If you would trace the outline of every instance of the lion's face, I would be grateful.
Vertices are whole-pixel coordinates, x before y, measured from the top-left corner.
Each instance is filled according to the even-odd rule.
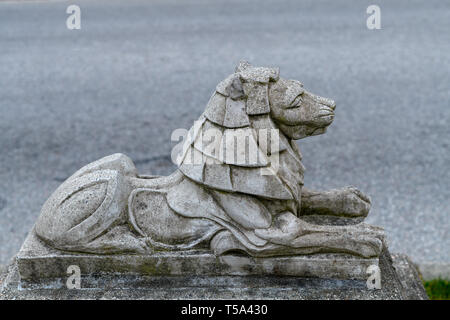
[[[305,90],[299,81],[291,80],[287,80],[280,78],[278,81],[269,83],[269,90],[270,112],[272,118],[278,125],[281,131],[288,137],[295,140],[310,136],[322,134],[332,122],[334,118],[335,102],[329,99],[317,96]]]

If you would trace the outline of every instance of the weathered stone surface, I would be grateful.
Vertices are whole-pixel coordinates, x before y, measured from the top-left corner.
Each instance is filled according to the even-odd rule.
[[[263,83],[255,82],[249,82],[243,84],[244,90],[247,96],[246,112],[250,115],[257,115],[266,114],[270,112],[269,98],[268,91],[268,85]]]
[[[416,270],[407,257],[402,255],[394,255],[394,262],[386,249],[380,257],[381,281],[383,287],[379,290],[367,290],[366,280],[318,278],[265,276],[213,276],[197,275],[185,277],[175,276],[151,276],[123,274],[82,274],[80,289],[66,289],[67,276],[56,278],[43,278],[33,281],[20,279],[17,264],[13,262],[9,267],[8,271],[0,275],[0,299],[140,299],[288,299],[292,300],[305,299],[347,300],[366,299],[396,300],[401,299],[427,299]]]
[[[255,67],[246,62],[241,62],[234,73],[218,84],[205,111],[190,130],[177,163],[179,167],[172,175],[165,177],[147,177],[139,175],[132,161],[126,155],[116,154],[99,160],[82,168],[62,184],[45,203],[35,227],[35,234],[51,248],[74,253],[54,254],[54,259],[65,259],[85,265],[91,273],[103,271],[103,264],[112,269],[145,273],[145,266],[160,263],[165,266],[156,268],[158,274],[233,274],[238,267],[250,274],[272,274],[274,269],[278,275],[289,275],[323,277],[325,272],[339,278],[361,277],[362,267],[377,261],[385,242],[383,229],[361,223],[316,224],[313,220],[302,220],[304,216],[335,216],[361,220],[370,212],[370,199],[356,188],[351,187],[328,191],[312,191],[303,187],[304,168],[301,162],[302,157],[293,140],[324,133],[334,118],[335,104],[332,100],[317,96],[305,90],[299,81],[282,79],[277,68]],[[44,270],[37,265],[44,262],[26,244],[18,257],[18,270],[23,278],[32,270]],[[204,129],[213,129],[221,135],[212,145],[220,150],[212,151],[204,133]],[[48,255],[44,255],[45,268],[54,269],[59,264],[49,262]],[[337,259],[339,267],[327,265]],[[99,255],[85,257],[78,252]],[[192,250],[203,250],[201,254],[196,253]]]
[[[420,274],[419,270],[415,264],[410,260],[408,256],[400,254],[392,254],[392,264],[395,270],[404,289],[404,293],[405,299],[414,299],[427,300],[428,298],[427,294],[422,283]]]
[[[19,274],[22,280],[33,281],[63,277],[67,276],[67,268],[71,265],[76,265],[80,267],[82,274],[109,274],[116,273],[132,275],[161,276],[180,276],[207,275],[211,276],[226,275],[264,275],[277,276],[284,275],[288,276],[363,280],[367,278],[366,269],[371,265],[378,265],[378,258],[366,259],[344,254],[325,254],[264,258],[256,258],[248,256],[232,254],[219,256],[215,255],[208,250],[190,250],[178,252],[170,251],[139,255],[133,254],[99,255],[64,252],[57,251],[49,247],[36,237],[35,233],[31,232],[24,243],[16,258]]]
[[[302,212],[304,215],[321,213],[325,216],[338,216],[340,215],[348,217],[366,217],[371,207],[371,203],[370,199],[355,188],[351,187],[346,187],[346,188],[331,190],[324,192],[320,192],[310,191],[305,188],[303,189],[302,198]],[[332,201],[333,205],[329,202]]]

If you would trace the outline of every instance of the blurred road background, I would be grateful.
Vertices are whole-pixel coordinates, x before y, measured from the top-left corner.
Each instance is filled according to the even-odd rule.
[[[326,134],[299,141],[307,170],[304,184],[321,189],[354,185],[371,196],[373,205],[368,222],[386,227],[391,251],[407,253],[417,263],[450,265],[450,125],[450,3],[445,1],[375,1],[381,8],[381,30],[368,30],[366,9],[374,1],[303,1],[289,0],[257,1],[88,1],[0,2],[0,264],[5,264],[17,251],[38,216],[42,204],[62,181],[87,163],[116,152],[125,153],[133,159],[142,174],[168,174],[176,168],[170,161],[170,152],[175,143],[170,141],[171,132],[177,128],[189,128],[203,110],[217,83],[231,73],[239,59],[245,59],[256,65],[281,67],[281,76],[300,80],[313,92],[337,101],[336,119]],[[71,3],[81,6],[81,30],[68,30],[66,9]]]

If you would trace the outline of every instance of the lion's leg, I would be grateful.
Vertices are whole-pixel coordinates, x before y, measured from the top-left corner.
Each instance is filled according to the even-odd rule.
[[[325,215],[349,217],[351,218],[366,217],[370,209],[371,205],[370,199],[356,188],[352,187],[346,187],[341,189],[335,189],[327,191],[314,191],[303,188],[302,191],[302,199],[301,206],[302,204],[300,215]]]
[[[107,252],[124,250],[129,251],[134,247],[140,252],[143,246],[139,241],[129,240],[130,247],[120,242],[121,228],[114,227],[126,223],[127,199],[131,189],[128,179],[136,176],[136,169],[130,158],[122,154],[114,154],[91,163],[79,170],[62,184],[51,196],[44,205],[35,227],[36,234],[47,243],[53,247],[62,250],[86,252],[101,252],[103,247]],[[131,233],[126,237],[133,238]]]
[[[259,229],[255,230],[255,234],[273,244],[280,245],[292,248],[292,253],[297,252],[301,252],[301,248],[309,248],[311,253],[316,252],[346,252],[359,255],[366,257],[376,256],[380,253],[384,237],[384,233],[382,229],[362,223],[352,226],[334,226],[316,225],[308,223],[296,217],[290,212],[283,212],[276,216],[271,227],[264,229]]]
[[[100,254],[139,253],[137,254],[149,254],[153,252],[151,246],[146,243],[146,240],[132,232],[128,226],[124,224],[125,225],[119,225],[112,228],[97,238],[87,243],[79,243],[69,244],[63,247],[62,249],[70,251],[76,251]]]

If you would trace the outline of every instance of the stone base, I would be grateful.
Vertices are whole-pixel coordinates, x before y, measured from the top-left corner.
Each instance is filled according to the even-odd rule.
[[[314,255],[310,256],[256,259],[234,255],[222,257],[216,257],[207,252],[195,251],[180,253],[172,252],[160,253],[149,256],[127,255],[104,256],[68,253],[63,253],[49,248],[38,239],[32,231],[14,261],[2,277],[0,299],[427,299],[426,295],[414,265],[404,256],[391,256],[386,247],[379,259],[349,259],[344,255]],[[382,290],[369,290],[366,286],[366,267],[371,264],[380,266],[382,286]],[[67,289],[66,282],[68,277],[67,268],[71,265],[78,265],[81,270],[81,289]]]
[[[378,265],[378,258],[370,259],[359,258],[345,254],[321,254],[266,258],[255,258],[244,255],[226,255],[217,257],[208,250],[197,250],[160,252],[150,255],[99,255],[57,251],[49,247],[39,239],[32,230],[16,257],[19,275],[24,283],[28,281],[32,282],[36,279],[51,279],[67,276],[67,268],[71,265],[79,265],[82,275],[119,273],[123,275],[166,276],[187,276],[198,275],[207,276],[256,275],[287,276],[366,280],[367,276],[366,271],[370,265]]]
[[[348,280],[290,277],[262,276],[199,276],[181,277],[114,275],[83,276],[81,282],[81,289],[67,289],[65,283],[67,278],[49,279],[24,283],[20,278],[16,262],[10,265],[7,272],[0,277],[0,300],[21,299],[109,299],[113,300],[132,299],[194,299],[198,300],[211,299],[263,299],[268,300],[283,299],[298,300],[305,299],[338,300],[374,299],[387,300],[410,299],[428,299],[414,266],[405,255],[396,255],[391,257],[386,250],[380,260],[380,264],[382,279],[382,290],[367,290],[365,280]]]

